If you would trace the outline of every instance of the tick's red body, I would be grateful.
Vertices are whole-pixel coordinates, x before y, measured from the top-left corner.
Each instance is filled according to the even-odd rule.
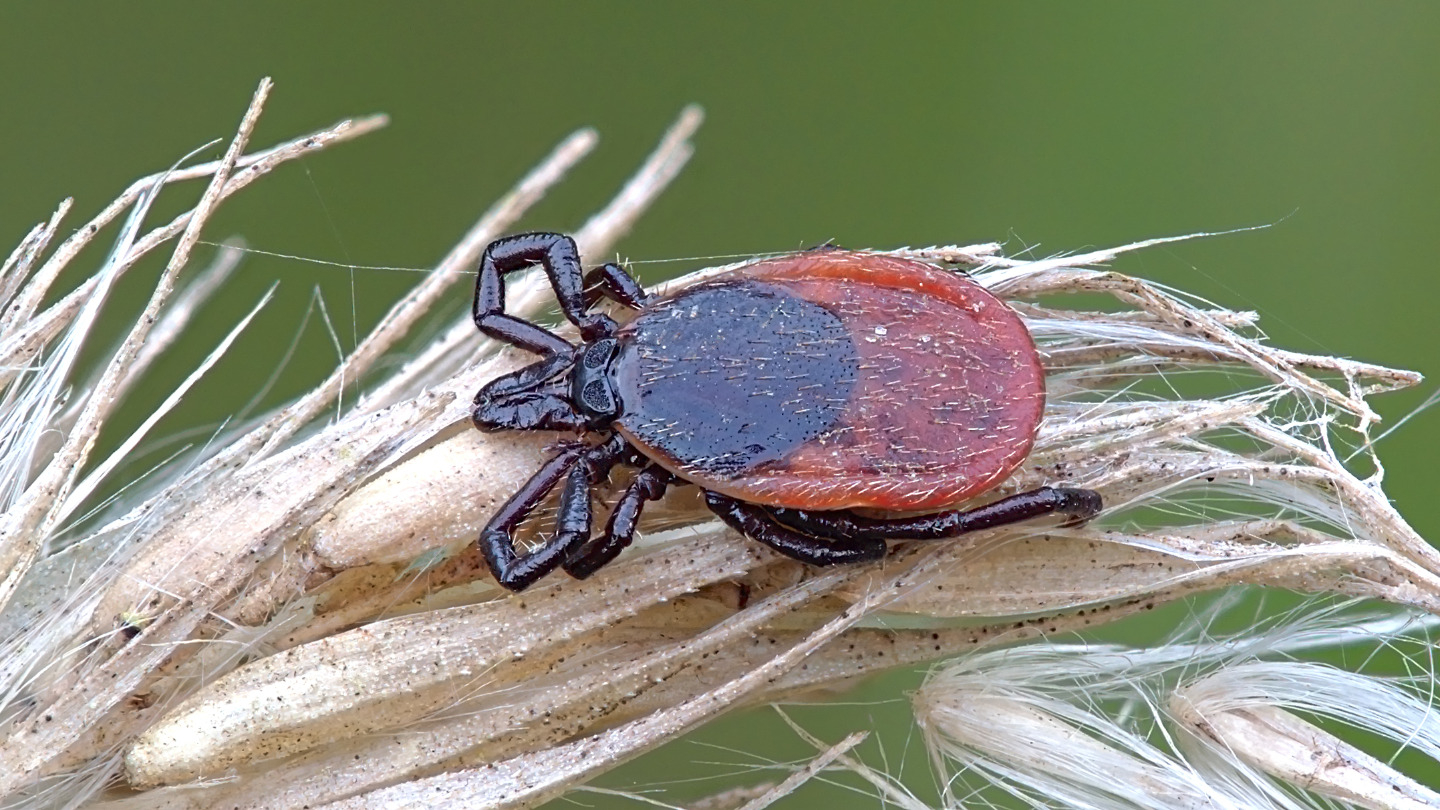
[[[621,330],[616,390],[625,408],[613,425],[637,449],[677,475],[700,486],[750,503],[813,510],[872,508],[895,511],[929,511],[952,506],[1005,480],[1029,453],[1042,414],[1045,383],[1034,345],[1020,318],[995,296],[965,277],[919,262],[831,248],[755,263],[648,304],[638,318]]]
[[[536,233],[496,240],[482,256],[473,313],[481,332],[541,356],[533,365],[490,382],[477,395],[472,417],[481,430],[563,430],[586,436],[563,447],[492,517],[479,538],[486,561],[502,586],[520,591],[558,567],[583,579],[629,546],[645,502],[660,498],[668,486],[690,483],[703,489],[708,507],[734,529],[802,562],[825,565],[881,559],[890,540],[941,539],[1058,512],[1082,522],[1101,510],[1101,497],[1091,490],[1041,487],[970,509],[950,508],[999,484],[1021,464],[1032,446],[1044,405],[1044,379],[1033,342],[1017,314],[970,279],[920,262],[828,248],[753,263],[664,297],[651,297],[617,264],[582,274],[575,243],[561,234]],[[566,317],[580,329],[579,346],[504,312],[504,274],[542,263]],[[512,544],[515,530],[563,480],[552,539],[520,555]],[[603,532],[592,536],[591,490],[619,463],[641,468],[615,502]],[[590,306],[604,296],[639,312],[624,328]],[[861,515],[852,509],[926,513],[907,517]]]

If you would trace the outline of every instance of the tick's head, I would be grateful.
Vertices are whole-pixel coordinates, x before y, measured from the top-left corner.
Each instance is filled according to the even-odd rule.
[[[580,431],[605,428],[620,414],[621,404],[615,390],[613,367],[619,344],[614,338],[602,338],[578,346],[570,356],[557,355],[491,381],[476,395],[471,418],[480,430],[488,432],[507,430],[549,430]]]
[[[615,389],[613,370],[619,343],[614,337],[604,337],[582,345],[577,352],[571,375],[571,400],[577,411],[584,416],[592,427],[603,427],[620,415],[621,404]]]

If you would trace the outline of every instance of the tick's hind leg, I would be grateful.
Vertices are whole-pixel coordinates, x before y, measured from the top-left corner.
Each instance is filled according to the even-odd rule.
[[[624,452],[625,444],[618,438],[601,445],[571,447],[551,458],[492,517],[480,534],[479,543],[488,567],[501,585],[513,591],[522,591],[561,565],[565,558],[588,539],[591,528],[590,488],[592,480],[606,474]],[[520,555],[515,551],[514,534],[520,525],[544,500],[563,477],[566,483],[559,502],[554,535],[535,550]]]
[[[676,479],[672,474],[657,465],[652,464],[642,469],[626,488],[612,510],[604,532],[575,549],[563,564],[564,570],[576,579],[585,579],[611,561],[630,545],[645,502],[658,500]]]
[[[777,522],[805,533],[845,539],[887,541],[944,539],[975,531],[1006,525],[1050,514],[1063,514],[1069,517],[1066,526],[1086,522],[1101,511],[1103,504],[1100,494],[1090,489],[1041,487],[968,510],[953,510],[905,518],[869,518],[846,511],[811,511],[772,507],[770,514]]]
[[[885,556],[886,546],[883,540],[863,538],[850,538],[834,536],[827,532],[819,532],[820,537],[801,533],[776,522],[764,508],[728,497],[712,491],[706,491],[705,496],[708,507],[733,529],[787,556],[812,565],[823,566],[879,560]]]

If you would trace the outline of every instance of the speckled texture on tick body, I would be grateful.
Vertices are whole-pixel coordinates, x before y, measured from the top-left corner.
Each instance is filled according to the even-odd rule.
[[[809,509],[873,507],[890,510],[930,510],[952,506],[1006,478],[1029,452],[1044,406],[1044,380],[1033,342],[1019,317],[995,296],[961,275],[918,262],[835,250],[822,250],[752,264],[655,303],[622,332],[623,373],[617,383],[626,412],[615,425],[638,448],[694,483],[753,503]]]

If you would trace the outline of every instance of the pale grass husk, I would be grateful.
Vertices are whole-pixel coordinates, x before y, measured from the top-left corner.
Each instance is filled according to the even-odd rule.
[[[1029,261],[1004,257],[996,244],[896,250],[890,253],[964,268],[1023,312],[1045,354],[1052,397],[1034,455],[999,494],[1057,483],[1100,488],[1110,509],[1089,526],[1016,525],[947,544],[902,547],[881,565],[817,572],[720,529],[682,488],[651,509],[638,547],[584,584],[554,576],[518,597],[500,592],[469,545],[487,516],[543,459],[548,437],[480,434],[467,426],[468,404],[478,386],[525,359],[482,340],[461,320],[389,371],[376,365],[442,296],[459,296],[478,255],[595,144],[593,131],[577,132],[496,204],[323,384],[291,406],[171,464],[75,531],[58,532],[114,467],[88,461],[87,450],[123,381],[177,333],[203,293],[168,295],[212,207],[281,160],[368,131],[378,120],[342,124],[264,153],[242,153],[266,84],[224,161],[143,180],[96,220],[102,225],[130,209],[132,223],[164,182],[208,175],[212,186],[197,210],[146,236],[127,226],[100,275],[43,311],[37,307],[52,279],[98,231],[86,225],[36,269],[69,206],[30,233],[6,263],[0,286],[24,315],[0,319],[0,355],[8,358],[3,555],[10,563],[1,598],[0,793],[11,806],[99,804],[118,807],[407,806],[522,807],[551,798],[732,708],[841,684],[858,676],[1098,624],[1198,592],[1244,583],[1365,597],[1440,615],[1440,558],[1384,500],[1378,460],[1363,480],[1338,460],[1336,446],[1368,447],[1371,394],[1417,383],[1418,375],[1354,361],[1275,350],[1256,337],[1253,316],[1204,304],[1097,266],[1159,240],[1078,256]],[[61,408],[69,366],[38,374],[21,366],[70,356],[113,279],[145,252],[181,237],[150,310],[105,371]],[[700,113],[688,108],[616,199],[575,233],[584,256],[601,259],[686,162]],[[536,313],[549,301],[549,286],[533,275],[509,285],[511,312]],[[364,379],[363,397],[329,424],[316,424],[348,382]],[[1067,311],[1062,293],[1104,293],[1117,311]],[[827,748],[808,775],[849,760],[849,742]],[[805,781],[795,777],[745,799],[759,808]],[[58,447],[44,442],[37,423],[67,437]],[[906,613],[902,629],[885,629],[880,618]]]
[[[1206,625],[1226,608],[1222,598],[1215,613],[1188,624],[1165,643],[1147,647],[1060,643],[986,652],[937,667],[911,700],[944,787],[946,806],[994,801],[1001,795],[1068,806],[1155,808],[1313,808],[1335,806],[1415,810],[1440,806],[1440,794],[1396,767],[1396,753],[1440,760],[1440,725],[1433,713],[1433,667],[1429,660],[1435,617],[1379,616],[1345,603],[1227,636],[1212,634]],[[1308,651],[1377,642],[1410,659],[1417,671],[1413,678],[1378,677],[1296,658]],[[1363,729],[1390,746],[1376,757],[1321,726]],[[1421,767],[1412,772],[1433,785],[1434,770]]]

